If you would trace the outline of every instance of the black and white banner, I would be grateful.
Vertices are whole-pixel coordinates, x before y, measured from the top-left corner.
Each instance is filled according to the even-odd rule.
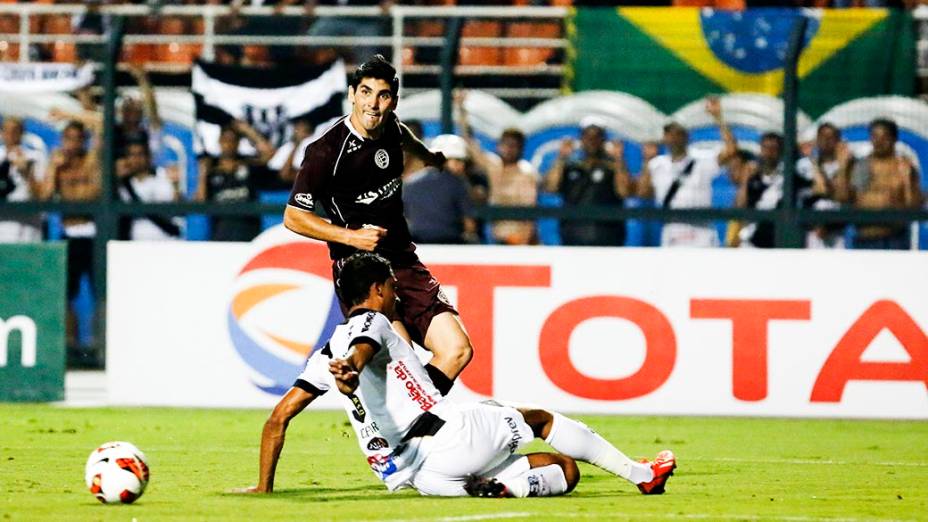
[[[94,76],[92,66],[88,65],[77,67],[71,64],[59,63],[0,63],[0,92],[30,93],[47,92],[62,92],[71,91],[85,86],[93,82]]]
[[[326,65],[295,68],[253,68],[212,64],[197,61],[193,68],[191,89],[194,96],[196,120],[194,147],[198,155],[218,156],[221,127],[236,119],[247,121],[277,149],[291,138],[293,120],[308,119],[319,132],[325,130],[329,124],[343,114],[343,103],[347,91],[346,72],[342,60]],[[239,151],[247,155],[255,150],[243,139]]]

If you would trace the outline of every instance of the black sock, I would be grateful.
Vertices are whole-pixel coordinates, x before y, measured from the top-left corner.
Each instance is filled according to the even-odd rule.
[[[439,369],[431,364],[426,364],[425,368],[431,380],[442,396],[446,396],[452,387],[454,382]]]

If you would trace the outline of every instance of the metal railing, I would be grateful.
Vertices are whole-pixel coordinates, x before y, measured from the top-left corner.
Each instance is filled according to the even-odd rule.
[[[228,45],[298,46],[321,47],[381,46],[392,50],[401,85],[405,74],[440,75],[440,65],[402,63],[403,50],[407,48],[441,48],[445,43],[445,38],[406,35],[406,21],[466,19],[519,20],[552,20],[562,24],[569,11],[561,7],[429,7],[394,5],[386,13],[378,7],[318,6],[313,11],[313,17],[346,17],[375,18],[387,16],[391,19],[392,34],[379,37],[361,36],[259,35],[220,34],[217,21],[237,13],[247,17],[307,17],[305,8],[290,6],[279,9],[268,7],[243,7],[236,11],[224,5],[184,6],[167,5],[157,8],[147,5],[111,5],[98,8],[99,13],[113,16],[140,17],[155,15],[202,19],[202,34],[171,34],[135,33],[123,35],[124,44],[185,44],[202,45],[201,57],[208,62],[214,60],[217,46]],[[31,17],[49,15],[80,15],[88,12],[86,5],[38,4],[0,4],[0,14],[19,15],[19,33],[0,33],[0,39],[20,46],[19,62],[29,62],[29,53],[24,51],[34,44],[62,43],[69,44],[104,44],[106,36],[64,33],[52,34],[37,34],[30,31]],[[498,37],[463,37],[460,44],[465,47],[509,49],[514,48],[564,50],[570,45],[565,38],[513,37],[502,35]],[[458,65],[455,70],[456,75],[471,76],[483,74],[561,77],[565,69],[563,64],[534,64],[530,65]],[[487,90],[501,97],[549,98],[560,94],[559,88],[511,88],[500,87]]]

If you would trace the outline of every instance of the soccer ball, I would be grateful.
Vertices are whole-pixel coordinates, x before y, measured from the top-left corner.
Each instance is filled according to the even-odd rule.
[[[138,499],[143,493],[149,480],[149,469],[145,456],[137,447],[130,443],[117,441],[104,443],[90,454],[85,467],[85,482],[91,493],[99,500],[104,503],[120,503],[129,504]]]

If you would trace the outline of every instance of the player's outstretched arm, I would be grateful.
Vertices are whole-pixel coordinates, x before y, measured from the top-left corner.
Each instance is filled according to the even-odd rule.
[[[274,478],[279,457],[284,444],[285,434],[290,420],[298,414],[317,397],[301,388],[293,387],[288,392],[279,402],[264,425],[262,436],[260,451],[259,480],[257,486],[234,491],[240,493],[269,493],[273,491]]]
[[[381,227],[370,225],[360,229],[350,229],[334,225],[311,212],[288,206],[284,213],[284,225],[290,230],[301,235],[323,241],[341,243],[365,251],[373,251],[382,237],[386,236],[387,230]]]

